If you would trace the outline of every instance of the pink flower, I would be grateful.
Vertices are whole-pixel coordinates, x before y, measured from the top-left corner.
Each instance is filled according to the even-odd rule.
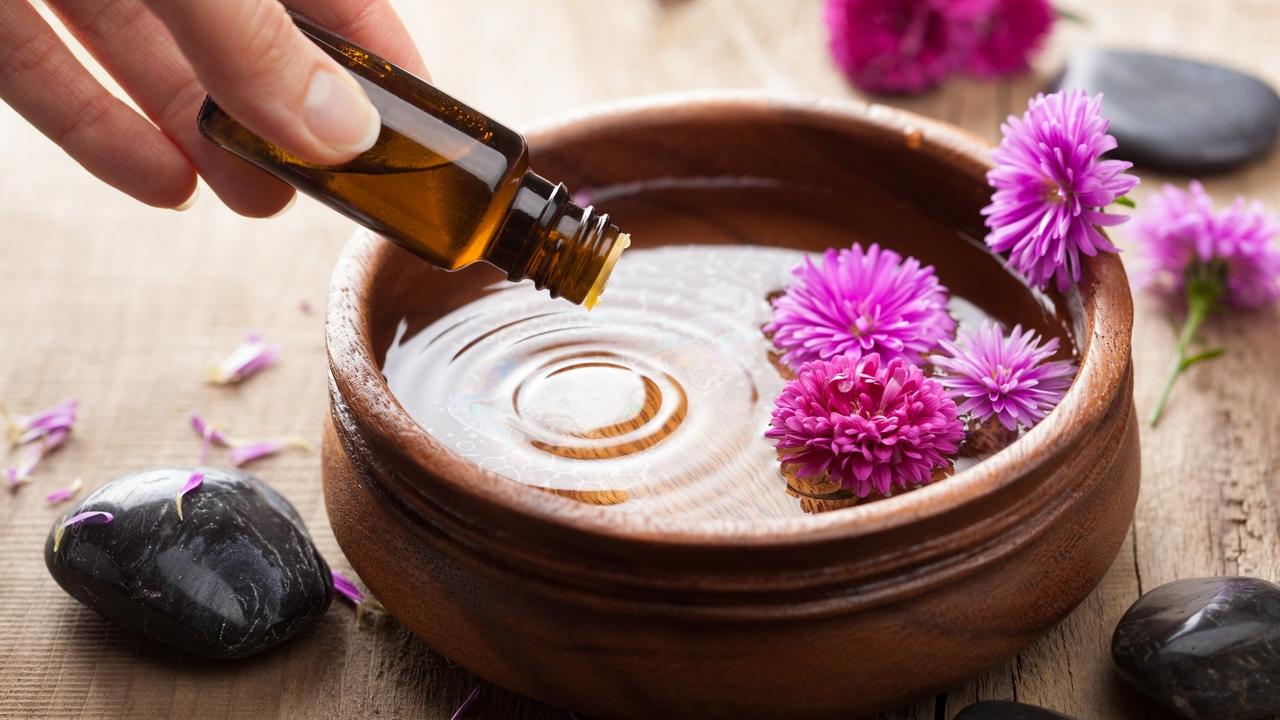
[[[795,281],[773,304],[773,318],[764,330],[784,353],[783,360],[794,368],[809,361],[849,354],[855,359],[874,352],[886,359],[897,357],[920,358],[953,332],[956,324],[947,311],[948,294],[935,275],[932,267],[922,267],[916,258],[907,258],[873,244],[865,252],[860,244],[844,250],[828,249],[817,266],[808,258],[793,270]]]
[[[1014,431],[1018,426],[1032,427],[1057,405],[1070,385],[1075,373],[1074,365],[1068,361],[1048,361],[1057,351],[1059,344],[1057,337],[1042,343],[1037,334],[1018,325],[1006,337],[995,322],[985,322],[978,330],[960,337],[955,343],[946,340],[941,343],[947,354],[932,357],[933,364],[945,372],[940,382],[960,405],[958,410],[982,421],[996,417],[1004,427]]]
[[[979,37],[978,24],[993,0],[827,0],[825,14],[830,36],[830,49],[838,66],[855,85],[866,91],[881,93],[917,93],[937,86],[970,55]]]
[[[1251,309],[1274,303],[1280,298],[1280,249],[1274,242],[1280,230],[1276,217],[1256,201],[1251,203],[1238,196],[1229,207],[1216,211],[1211,198],[1198,181],[1192,181],[1187,192],[1168,184],[1150,198],[1135,222],[1135,233],[1147,265],[1140,277],[1142,284],[1180,295],[1185,293],[1188,281],[1206,273],[1222,284],[1220,301],[1234,308]]]
[[[845,355],[801,365],[796,379],[789,381],[775,402],[767,437],[774,440],[782,462],[795,464],[798,478],[830,477],[861,498],[876,492],[887,496],[893,487],[906,488],[931,482],[933,469],[947,467],[965,433],[955,404],[937,382],[924,376],[917,366],[899,357],[886,361],[873,352],[859,359]]]
[[[1149,419],[1153,426],[1158,423],[1178,378],[1193,366],[1220,357],[1225,351],[1224,347],[1192,352],[1202,325],[1213,312],[1222,308],[1252,309],[1273,304],[1280,299],[1280,250],[1274,242],[1280,230],[1275,217],[1258,202],[1249,203],[1239,197],[1229,206],[1218,211],[1200,183],[1192,181],[1188,193],[1169,185],[1151,198],[1149,206],[1139,216],[1135,230],[1148,265],[1140,282],[1181,298],[1187,311],[1174,353],[1174,358],[1165,384]]]
[[[1106,133],[1109,122],[1100,114],[1102,95],[1092,98],[1079,89],[1038,96],[1030,101],[1027,113],[1021,118],[1010,117],[1002,127],[1004,137],[993,153],[995,167],[987,174],[988,181],[995,190],[991,204],[982,210],[990,231],[985,240],[994,251],[1008,253],[1010,265],[1036,286],[1046,286],[1052,279],[1063,292],[1081,278],[1081,257],[1118,251],[1102,232],[1101,227],[1120,225],[1129,217],[1103,211],[1139,184],[1137,178],[1124,172],[1133,166],[1127,162],[1101,159],[1102,155],[1116,147],[1116,140]]]
[[[995,0],[979,24],[980,39],[964,65],[966,71],[981,77],[996,78],[1024,73],[1030,69],[1030,58],[1039,48],[1053,27],[1057,14],[1048,0]]]

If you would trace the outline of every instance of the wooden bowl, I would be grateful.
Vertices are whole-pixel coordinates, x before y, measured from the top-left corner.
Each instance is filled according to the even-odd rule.
[[[445,655],[492,683],[579,712],[614,718],[852,717],[901,705],[961,682],[1017,653],[1065,617],[1099,582],[1119,551],[1135,506],[1139,480],[1139,439],[1132,401],[1131,295],[1120,261],[1111,254],[1087,259],[1080,290],[1048,298],[1076,346],[1080,373],[1061,405],[1019,441],[974,467],[912,493],[832,512],[756,521],[655,517],[586,504],[504,479],[465,460],[413,421],[389,390],[379,368],[402,317],[433,318],[466,302],[499,274],[476,269],[446,275],[377,238],[361,235],[350,244],[335,273],[328,311],[331,415],[324,442],[324,491],[334,533],[354,568],[393,616]],[[530,133],[533,167],[574,187],[662,187],[665,193],[605,205],[637,244],[718,242],[775,244],[817,250],[853,237],[885,240],[936,265],[943,281],[1010,322],[1035,313],[1030,293],[992,258],[973,262],[972,238],[981,236],[989,147],[955,128],[884,107],[718,94],[649,99],[577,115]],[[848,228],[818,227],[806,203],[819,196],[825,212],[847,212]],[[925,220],[954,230],[943,241],[917,232]],[[697,192],[708,178],[751,181],[718,183],[711,195]],[[754,194],[749,202],[729,203],[739,186]]]

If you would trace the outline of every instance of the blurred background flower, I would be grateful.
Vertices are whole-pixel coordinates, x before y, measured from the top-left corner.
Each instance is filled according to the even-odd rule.
[[[831,52],[838,66],[855,85],[868,92],[907,94],[930,90],[958,71],[988,78],[999,78],[1024,72],[1030,68],[1029,60],[1052,28],[1056,14],[1047,0],[828,0],[825,15],[829,30]]]

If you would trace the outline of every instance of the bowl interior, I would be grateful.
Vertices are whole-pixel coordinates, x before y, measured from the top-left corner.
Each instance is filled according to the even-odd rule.
[[[982,246],[981,208],[988,200],[984,144],[960,132],[910,116],[857,107],[834,108],[738,101],[654,104],[622,111],[598,113],[549,126],[531,134],[532,164],[542,175],[562,181],[608,212],[634,241],[618,272],[661,246],[710,246],[731,253],[741,246],[782,249],[762,260],[776,270],[754,296],[737,302],[759,345],[733,346],[736,353],[764,353],[769,344],[758,331],[762,312],[767,320],[769,291],[778,290],[799,254],[874,242],[932,266],[951,293],[962,327],[984,316],[1062,339],[1061,355],[1081,360],[1088,349],[1087,314],[1078,297],[1032,291]],[[446,416],[471,413],[442,400],[459,394],[459,379],[444,368],[470,346],[507,343],[511,337],[478,330],[501,330],[504,308],[476,316],[467,309],[510,291],[501,273],[485,265],[454,273],[441,272],[395,249],[385,249],[372,272],[365,318],[374,361],[386,374],[402,411],[417,418],[433,445],[503,477],[523,472],[529,486],[516,491],[546,496],[545,490],[596,506],[601,513],[636,510],[690,525],[745,521],[821,522],[813,508],[786,496],[786,482],[775,469],[747,483],[749,490],[730,492],[744,473],[725,472],[720,494],[644,504],[611,483],[562,484],[546,480],[528,460],[514,469],[462,432],[474,428],[476,415],[447,429],[430,419],[432,405]],[[919,506],[946,484],[954,501],[963,485],[999,483],[990,460],[924,489],[829,514],[889,512],[894,504]],[[652,269],[670,263],[673,284],[698,282],[677,276],[679,264],[737,262],[732,255],[685,255],[679,249],[642,261]],[[754,452],[770,453],[759,416],[737,417],[731,406],[722,418],[725,427],[745,424]],[[477,329],[443,356],[436,340],[459,328]],[[516,305],[571,316],[579,310],[541,296],[543,305]],[[757,388],[767,409],[782,381],[779,376]],[[717,446],[713,419],[701,429],[711,453]],[[603,397],[630,381],[605,375]],[[650,277],[643,292],[662,294],[664,279]],[[674,435],[636,453],[658,453]],[[735,446],[723,450],[730,462],[744,451]],[[680,449],[681,456],[698,454],[693,442]],[[694,417],[696,395],[690,393],[688,418]],[[579,405],[572,413],[591,413],[590,405]],[[1036,442],[1034,433],[1018,443]],[[736,309],[719,308],[733,318]]]

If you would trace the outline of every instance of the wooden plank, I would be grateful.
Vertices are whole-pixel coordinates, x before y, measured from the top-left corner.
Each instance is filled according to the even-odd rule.
[[[316,632],[265,656],[236,664],[202,662],[133,638],[67,599],[48,577],[38,550],[55,512],[43,506],[42,492],[82,475],[90,488],[141,465],[190,462],[199,448],[185,422],[192,407],[246,435],[292,432],[317,439],[325,401],[321,318],[298,311],[299,300],[321,304],[331,267],[350,226],[307,200],[279,219],[252,221],[236,217],[207,196],[185,215],[144,209],[93,180],[7,108],[0,113],[0,242],[0,399],[19,411],[35,408],[74,394],[84,401],[75,439],[42,468],[38,485],[0,501],[0,718],[448,717],[477,681],[384,617],[357,627],[345,608],[335,608]],[[1280,417],[1271,407],[1280,385],[1275,312],[1213,323],[1210,340],[1231,346],[1229,357],[1193,371],[1176,394],[1164,425],[1143,435],[1144,486],[1131,538],[1099,589],[1055,631],[1014,660],[943,696],[881,717],[885,720],[949,718],[974,699],[1015,698],[1095,720],[1162,716],[1120,684],[1110,669],[1108,645],[1113,623],[1141,590],[1178,578],[1235,572],[1277,579],[1276,446]],[[583,104],[655,92],[731,87],[832,96],[854,95],[828,60],[818,0],[616,0],[492,0],[485,2],[398,3],[440,86],[516,126]],[[884,101],[952,122],[995,140],[1001,118],[1022,108],[1073,47],[1098,44],[1178,51],[1243,67],[1280,85],[1280,57],[1269,51],[1280,30],[1280,11],[1271,0],[1114,2],[1075,0],[1065,4],[1091,18],[1088,28],[1060,26],[1032,76],[997,85],[962,79],[929,96]],[[327,557],[344,568],[318,494],[318,459],[291,453],[260,465],[261,474],[297,505]],[[200,383],[205,366],[233,346],[252,327],[284,345],[283,364],[238,389],[211,388]],[[1140,298],[1134,344],[1139,409],[1150,409],[1174,337],[1156,303]],[[1280,206],[1280,156],[1211,180],[1208,188],[1221,197],[1243,192]],[[486,686],[472,717],[563,718],[568,713]],[[1145,172],[1138,202],[1163,179]]]

